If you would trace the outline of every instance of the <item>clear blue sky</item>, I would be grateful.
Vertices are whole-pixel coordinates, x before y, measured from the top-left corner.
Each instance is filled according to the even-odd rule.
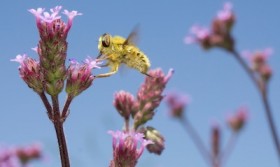
[[[77,10],[84,14],[75,18],[73,26],[68,36],[69,47],[67,56],[82,61],[88,55],[97,55],[97,41],[100,35],[106,32],[123,36],[127,36],[136,24],[140,24],[140,38],[139,47],[149,56],[153,68],[161,67],[166,73],[170,67],[175,69],[175,74],[168,85],[167,90],[175,90],[187,93],[191,96],[192,102],[188,108],[187,115],[208,146],[210,142],[210,125],[213,120],[220,122],[223,129],[223,143],[229,137],[229,131],[224,122],[227,112],[232,111],[242,105],[246,105],[250,110],[250,119],[245,129],[241,134],[236,147],[226,166],[231,167],[275,167],[279,165],[259,96],[257,91],[244,72],[233,58],[222,51],[216,49],[206,52],[194,45],[187,46],[183,42],[184,37],[194,23],[209,25],[211,20],[222,7],[225,1],[217,0],[206,1],[202,0],[173,0],[152,1],[110,0],[103,1],[91,0],[27,0],[23,1],[9,0],[3,0],[1,4],[0,18],[1,22],[0,31],[0,74],[2,78],[0,84],[1,113],[0,120],[0,143],[15,145],[22,145],[38,141],[42,142],[49,161],[43,164],[34,164],[34,166],[59,166],[58,151],[54,129],[39,98],[19,77],[17,68],[18,64],[8,61],[19,54],[25,53],[34,58],[38,57],[30,48],[36,46],[39,39],[34,17],[27,10],[31,8],[44,7],[48,9],[60,4],[67,10]],[[111,136],[107,134],[108,130],[122,129],[122,121],[112,105],[114,91],[126,90],[135,94],[145,77],[132,69],[104,79],[95,80],[92,87],[75,99],[71,106],[71,113],[65,125],[67,139],[71,160],[73,167],[100,167],[107,166],[112,157]],[[276,0],[258,1],[253,0],[241,1],[232,1],[237,17],[237,22],[234,28],[234,35],[237,40],[237,48],[241,50],[262,49],[268,47],[274,48],[274,53],[271,57],[270,62],[274,72],[270,85],[270,100],[279,132],[280,126],[279,108],[280,88],[280,59],[279,8],[280,2]],[[146,152],[140,160],[138,166],[153,167],[187,166],[200,167],[207,167],[199,153],[179,123],[168,117],[166,107],[163,103],[158,109],[155,118],[148,124],[157,128],[166,138],[166,149],[160,157]],[[62,105],[65,98],[63,93],[60,97]]]

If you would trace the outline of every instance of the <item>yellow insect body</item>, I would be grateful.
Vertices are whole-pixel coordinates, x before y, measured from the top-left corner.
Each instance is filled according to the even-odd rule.
[[[123,38],[124,37],[116,36],[112,37],[111,35],[107,34],[103,34],[99,39],[98,50],[99,48],[100,53],[98,57],[99,60],[107,60],[107,62],[104,66],[109,66],[111,70],[107,73],[97,75],[96,77],[107,77],[112,75],[116,73],[117,72],[119,67],[122,63],[127,65],[127,66],[135,69],[146,75],[148,75],[147,73],[150,67],[150,62],[147,56],[137,47],[135,45],[132,40],[137,35],[136,32],[132,32],[127,39]]]

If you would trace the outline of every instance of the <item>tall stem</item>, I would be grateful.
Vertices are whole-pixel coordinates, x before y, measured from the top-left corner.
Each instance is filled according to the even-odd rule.
[[[278,136],[274,121],[273,120],[272,112],[269,104],[267,94],[267,90],[266,86],[261,84],[254,75],[252,71],[241,57],[238,52],[234,50],[234,51],[231,52],[237,60],[241,65],[253,82],[257,87],[262,98],[262,100],[265,110],[266,115],[269,125],[271,132],[272,137],[275,145],[276,150],[278,154],[278,158],[280,161],[280,145]]]
[[[197,134],[195,130],[186,118],[182,117],[180,120],[183,126],[189,135],[192,139],[196,146],[200,152],[202,156],[206,162],[206,163],[210,163],[208,164],[210,165],[212,161],[211,156],[211,155],[206,148],[198,134]]]
[[[54,120],[53,122],[56,132],[58,143],[60,154],[61,161],[62,167],[70,167],[70,163],[68,154],[67,145],[64,133],[63,126],[63,121],[60,114],[59,107],[58,96],[52,96],[53,110],[54,116]]]
[[[225,146],[225,148],[222,153],[221,153],[219,158],[221,162],[221,164],[225,164],[229,156],[232,152],[234,147],[235,146],[238,135],[239,132],[232,132],[230,137]]]

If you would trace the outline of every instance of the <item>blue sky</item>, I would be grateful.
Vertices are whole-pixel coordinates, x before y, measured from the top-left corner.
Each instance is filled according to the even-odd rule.
[[[17,68],[18,64],[8,61],[18,54],[26,53],[33,58],[37,58],[36,53],[29,48],[36,46],[39,38],[34,17],[27,10],[31,8],[44,7],[48,9],[61,4],[64,9],[77,10],[84,14],[75,18],[73,26],[68,36],[68,57],[83,61],[88,55],[97,56],[97,41],[100,35],[106,32],[116,35],[127,36],[135,25],[140,24],[140,41],[138,46],[149,56],[153,68],[161,68],[166,72],[171,68],[175,68],[175,73],[168,85],[167,91],[175,90],[189,94],[192,100],[187,112],[187,116],[208,146],[210,142],[210,126],[214,119],[218,121],[223,129],[223,144],[229,138],[229,131],[224,121],[227,113],[236,110],[239,106],[246,105],[250,110],[250,119],[244,131],[240,134],[237,145],[227,163],[226,167],[246,167],[250,166],[259,167],[276,167],[279,163],[272,141],[259,95],[255,88],[245,73],[231,56],[220,50],[216,49],[206,52],[195,45],[184,45],[183,39],[193,24],[209,25],[216,12],[221,9],[225,1],[217,0],[206,1],[200,0],[193,1],[185,0],[139,1],[121,0],[92,1],[84,0],[77,1],[71,0],[29,0],[23,1],[9,0],[1,1],[0,52],[0,74],[2,78],[0,85],[1,93],[0,142],[12,145],[23,145],[38,141],[43,143],[45,152],[49,160],[43,163],[34,164],[34,166],[60,166],[54,129],[39,98],[19,77]],[[119,90],[126,90],[135,94],[143,81],[144,76],[134,70],[126,70],[108,78],[95,80],[93,84],[88,90],[77,97],[71,105],[71,113],[65,124],[65,128],[71,161],[73,167],[107,166],[112,156],[111,136],[107,134],[107,130],[115,130],[123,128],[122,120],[112,106],[113,94]],[[233,33],[237,42],[238,51],[261,49],[271,47],[275,50],[270,60],[274,73],[270,85],[270,101],[279,133],[280,123],[279,111],[280,83],[279,49],[280,39],[279,29],[280,23],[276,17],[280,15],[279,7],[280,3],[276,0],[260,1],[249,0],[243,1],[232,1],[237,18]],[[155,118],[148,124],[156,127],[166,138],[166,148],[161,157],[144,152],[137,166],[154,167],[186,166],[207,167],[198,151],[180,124],[175,120],[168,117],[166,105],[162,104],[158,109]],[[66,95],[61,93],[60,99],[62,105]],[[105,70],[95,70],[94,73],[100,73]]]

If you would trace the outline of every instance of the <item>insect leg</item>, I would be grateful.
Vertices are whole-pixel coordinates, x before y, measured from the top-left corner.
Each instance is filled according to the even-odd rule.
[[[110,72],[102,74],[97,75],[96,78],[99,78],[108,77],[114,74],[118,71],[118,66],[114,66],[116,67],[112,67]]]

